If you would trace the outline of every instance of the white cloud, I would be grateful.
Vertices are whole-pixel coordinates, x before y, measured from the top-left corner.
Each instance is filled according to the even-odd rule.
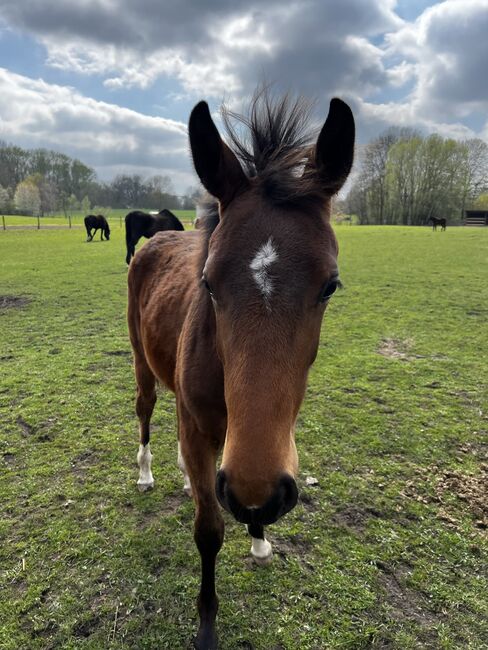
[[[186,107],[192,98],[225,98],[235,106],[248,97],[263,78],[282,89],[318,98],[318,114],[326,115],[329,98],[335,94],[349,101],[355,110],[359,139],[362,143],[390,125],[410,126],[452,137],[470,137],[488,134],[488,125],[479,127],[480,115],[488,115],[488,76],[485,70],[488,57],[488,0],[446,0],[432,5],[412,22],[402,20],[395,12],[396,0],[277,0],[259,1],[195,0],[183,3],[160,0],[77,0],[3,0],[3,21],[13,29],[27,31],[47,48],[47,65],[66,74],[94,76],[109,90],[147,89],[165,77],[179,82],[175,92],[184,94]],[[0,116],[10,116],[9,128],[12,134],[53,147],[71,146],[84,161],[106,170],[120,164],[190,173],[190,164],[183,124],[146,116],[112,105],[92,100],[71,89],[51,86],[45,91],[38,81],[17,80],[18,90],[10,77],[9,94],[15,101],[12,109],[4,99],[0,108]],[[162,143],[163,152],[154,143]],[[172,101],[168,94],[163,103]]]
[[[410,75],[414,69],[418,81],[410,100],[420,115],[433,115],[440,120],[451,120],[467,115],[474,110],[486,110],[488,106],[488,77],[486,70],[488,55],[488,0],[446,0],[425,10],[415,23],[406,25],[397,32],[388,35],[386,52],[389,57],[403,57],[401,65]]]
[[[72,88],[49,84],[41,80],[33,80],[0,68],[0,92],[2,99],[0,106],[0,138],[30,148],[44,147],[62,151],[96,168],[102,178],[109,178],[107,171],[116,167],[130,169],[145,167],[150,173],[175,174],[180,178],[180,190],[194,182],[188,150],[186,125],[177,121],[144,115],[122,107],[85,97]]]

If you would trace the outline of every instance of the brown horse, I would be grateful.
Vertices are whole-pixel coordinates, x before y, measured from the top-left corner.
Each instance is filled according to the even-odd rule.
[[[271,560],[271,545],[264,535],[264,526],[273,523],[296,505],[298,494],[296,481],[298,461],[294,438],[296,417],[305,392],[308,371],[316,356],[322,320],[329,299],[338,285],[337,243],[329,222],[331,197],[341,188],[349,173],[353,160],[354,122],[350,108],[338,98],[331,101],[329,114],[317,140],[305,132],[308,110],[302,99],[294,102],[286,98],[275,103],[265,91],[254,97],[249,118],[225,115],[231,146],[225,144],[212,120],[207,104],[201,101],[190,114],[189,133],[194,166],[204,186],[216,199],[198,231],[157,233],[137,254],[130,265],[128,318],[137,386],[136,408],[140,427],[138,487],[143,490],[153,487],[148,427],[156,399],[155,384],[157,379],[176,394],[179,437],[178,460],[185,477],[185,491],[192,493],[196,507],[194,537],[201,556],[201,583],[198,605],[200,625],[194,645],[201,649],[217,648],[215,621],[218,605],[215,589],[215,561],[224,539],[224,524],[218,502],[240,522],[245,523],[252,538],[251,554],[259,564]],[[230,119],[240,118],[250,129],[251,151],[237,136]],[[216,474],[216,461],[223,449],[221,467]]]

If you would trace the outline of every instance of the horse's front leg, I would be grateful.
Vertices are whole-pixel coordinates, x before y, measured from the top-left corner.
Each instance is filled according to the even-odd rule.
[[[201,557],[201,585],[197,602],[200,620],[199,629],[194,643],[197,650],[215,650],[217,646],[217,637],[215,627],[215,622],[218,609],[218,600],[215,587],[215,574],[216,558],[224,540],[224,523],[216,497],[215,488],[216,461],[218,449],[211,439],[199,430],[193,422],[189,415],[185,415],[180,412],[179,416],[181,453],[190,478],[196,508],[194,528],[194,538]]]

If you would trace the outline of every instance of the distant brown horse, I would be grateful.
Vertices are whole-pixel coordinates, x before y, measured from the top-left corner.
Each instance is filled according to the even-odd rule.
[[[126,262],[128,265],[132,257],[135,253],[135,246],[141,237],[151,238],[157,232],[168,230],[184,230],[183,226],[177,217],[169,209],[164,209],[156,214],[150,214],[139,211],[133,211],[127,214],[125,218],[126,242],[127,249]]]
[[[128,323],[133,350],[137,391],[136,407],[140,430],[138,487],[143,490],[153,487],[150,444],[150,420],[156,400],[155,380],[176,393],[179,438],[178,463],[185,476],[185,490],[192,493],[196,507],[194,537],[201,556],[201,584],[198,602],[200,624],[195,644],[200,650],[217,648],[215,625],[218,603],[215,588],[215,562],[224,538],[224,524],[218,502],[246,527],[252,538],[251,556],[260,564],[271,560],[271,545],[264,535],[264,526],[276,521],[296,505],[298,494],[296,482],[298,462],[294,436],[297,415],[305,392],[308,371],[317,353],[322,320],[328,302],[338,285],[337,244],[330,222],[331,198],[342,186],[352,167],[355,125],[350,108],[339,99],[332,99],[327,119],[317,139],[304,131],[307,115],[305,102],[283,99],[275,103],[265,91],[254,98],[249,118],[242,118],[251,131],[252,151],[239,141],[228,117],[229,146],[222,141],[205,102],[198,103],[190,115],[189,134],[194,166],[204,186],[219,202],[209,207],[201,228],[191,232],[165,232],[156,234],[135,256],[129,270]],[[216,474],[216,461],[222,449],[222,464]]]
[[[428,221],[432,223],[432,227],[434,231],[436,231],[438,225],[441,226],[441,230],[444,231],[446,230],[446,219],[444,218],[440,218],[430,217]]]
[[[103,215],[88,215],[84,218],[84,222],[87,233],[87,241],[92,241],[95,234],[97,230],[101,230],[101,235],[100,239],[103,240],[104,234],[107,241],[110,239],[110,230],[109,225],[106,219]]]

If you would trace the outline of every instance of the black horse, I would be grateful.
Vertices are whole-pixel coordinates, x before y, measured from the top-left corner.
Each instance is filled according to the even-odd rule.
[[[103,215],[89,215],[85,217],[84,222],[86,228],[87,234],[87,241],[92,241],[94,236],[97,230],[101,230],[101,240],[103,240],[103,235],[107,241],[110,239],[110,230],[109,225],[106,219]]]
[[[432,226],[433,230],[437,230],[437,225],[441,226],[441,230],[444,231],[446,230],[446,219],[444,218],[440,218],[430,217],[428,221],[432,222]]]
[[[139,239],[143,236],[149,238],[160,231],[169,230],[176,230],[183,231],[184,227],[177,217],[169,209],[163,209],[157,214],[148,214],[141,211],[132,211],[126,215],[125,221],[127,252],[126,261],[128,265],[132,257],[135,253],[135,247]]]

